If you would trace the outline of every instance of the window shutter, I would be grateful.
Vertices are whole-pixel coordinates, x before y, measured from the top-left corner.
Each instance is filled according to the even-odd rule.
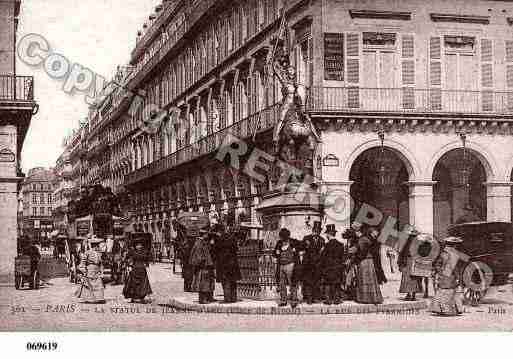
[[[258,71],[255,71],[253,74],[253,86],[252,90],[253,100],[253,113],[254,113],[258,112],[260,108],[259,101],[259,96],[258,89],[259,91],[258,85],[259,79],[258,75]]]
[[[441,47],[442,42],[440,37],[431,37],[429,45],[429,57],[430,61],[429,68],[429,87],[430,85],[429,98],[430,106],[432,110],[442,110],[442,98],[441,94],[442,78],[442,51]]]
[[[505,55],[506,75],[506,79],[507,99],[507,107],[509,111],[513,110],[513,52],[513,40],[505,40]]]
[[[347,80],[348,85],[347,94],[347,104],[349,108],[359,108],[360,106],[359,92],[360,74],[360,35],[357,33],[348,33],[346,37],[346,58]]]
[[[402,84],[403,86],[402,97],[403,109],[415,109],[415,62],[414,39],[414,35],[403,35],[401,44],[402,66]]]
[[[493,48],[493,43],[491,39],[481,39],[481,76],[482,98],[482,111],[493,111]]]

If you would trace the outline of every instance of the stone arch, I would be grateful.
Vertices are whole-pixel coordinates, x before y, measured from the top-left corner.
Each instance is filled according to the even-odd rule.
[[[419,178],[421,173],[420,166],[413,153],[406,147],[402,144],[396,141],[387,139],[385,138],[383,145],[386,148],[393,151],[401,160],[404,164],[408,172],[409,180],[412,181]],[[343,167],[342,180],[349,180],[351,169],[356,160],[366,151],[370,149],[380,147],[381,143],[379,139],[375,139],[363,143],[356,147],[343,163],[344,163]]]
[[[498,173],[498,166],[496,161],[492,154],[487,151],[484,147],[474,142],[467,140],[466,147],[472,154],[476,156],[483,166],[485,170],[486,176],[486,181],[491,181],[495,179]],[[452,150],[457,149],[462,149],[462,144],[460,140],[455,140],[439,149],[431,159],[427,168],[426,169],[426,178],[433,178],[435,168],[440,159],[447,153]]]

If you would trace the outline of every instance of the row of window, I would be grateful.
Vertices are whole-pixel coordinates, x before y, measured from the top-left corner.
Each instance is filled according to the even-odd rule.
[[[32,207],[32,216],[51,216],[52,214],[52,208],[50,207]]]
[[[277,18],[280,9],[282,5],[280,0],[258,0],[236,5],[225,13],[218,16],[218,20],[211,23],[204,32],[199,34],[168,66],[161,76],[157,76],[144,87],[147,94],[143,108],[147,110],[139,115],[143,118],[149,116],[150,109],[148,104],[153,104],[162,107],[169,103],[181,94],[200,79],[209,71],[223,62],[225,58],[242,46],[251,38]]]
[[[37,191],[52,190],[52,184],[50,183],[32,183],[32,187],[31,185],[33,191]]]
[[[44,203],[51,204],[52,202],[52,193],[32,193],[32,204],[46,204]]]

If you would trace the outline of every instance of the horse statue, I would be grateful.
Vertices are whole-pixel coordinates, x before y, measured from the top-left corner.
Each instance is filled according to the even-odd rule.
[[[303,162],[311,162],[313,158],[313,153],[317,143],[321,142],[320,137],[308,114],[305,112],[304,107],[306,100],[298,91],[299,87],[296,76],[296,70],[290,63],[289,57],[285,52],[279,59],[273,63],[273,70],[281,85],[283,99],[280,108],[280,119],[274,129],[273,136],[273,143],[275,152],[280,159],[292,165],[299,167],[307,167]],[[298,165],[298,163],[303,163],[303,165]]]

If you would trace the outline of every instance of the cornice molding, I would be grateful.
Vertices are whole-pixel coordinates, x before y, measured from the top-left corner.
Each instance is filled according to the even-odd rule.
[[[336,131],[358,132],[375,132],[382,129],[386,132],[415,132],[450,133],[458,131],[464,131],[468,134],[509,135],[513,135],[513,123],[510,119],[496,120],[472,120],[450,119],[429,119],[399,118],[380,119],[376,118],[338,117],[339,118],[312,117],[316,125],[321,131],[325,131],[329,129]]]

